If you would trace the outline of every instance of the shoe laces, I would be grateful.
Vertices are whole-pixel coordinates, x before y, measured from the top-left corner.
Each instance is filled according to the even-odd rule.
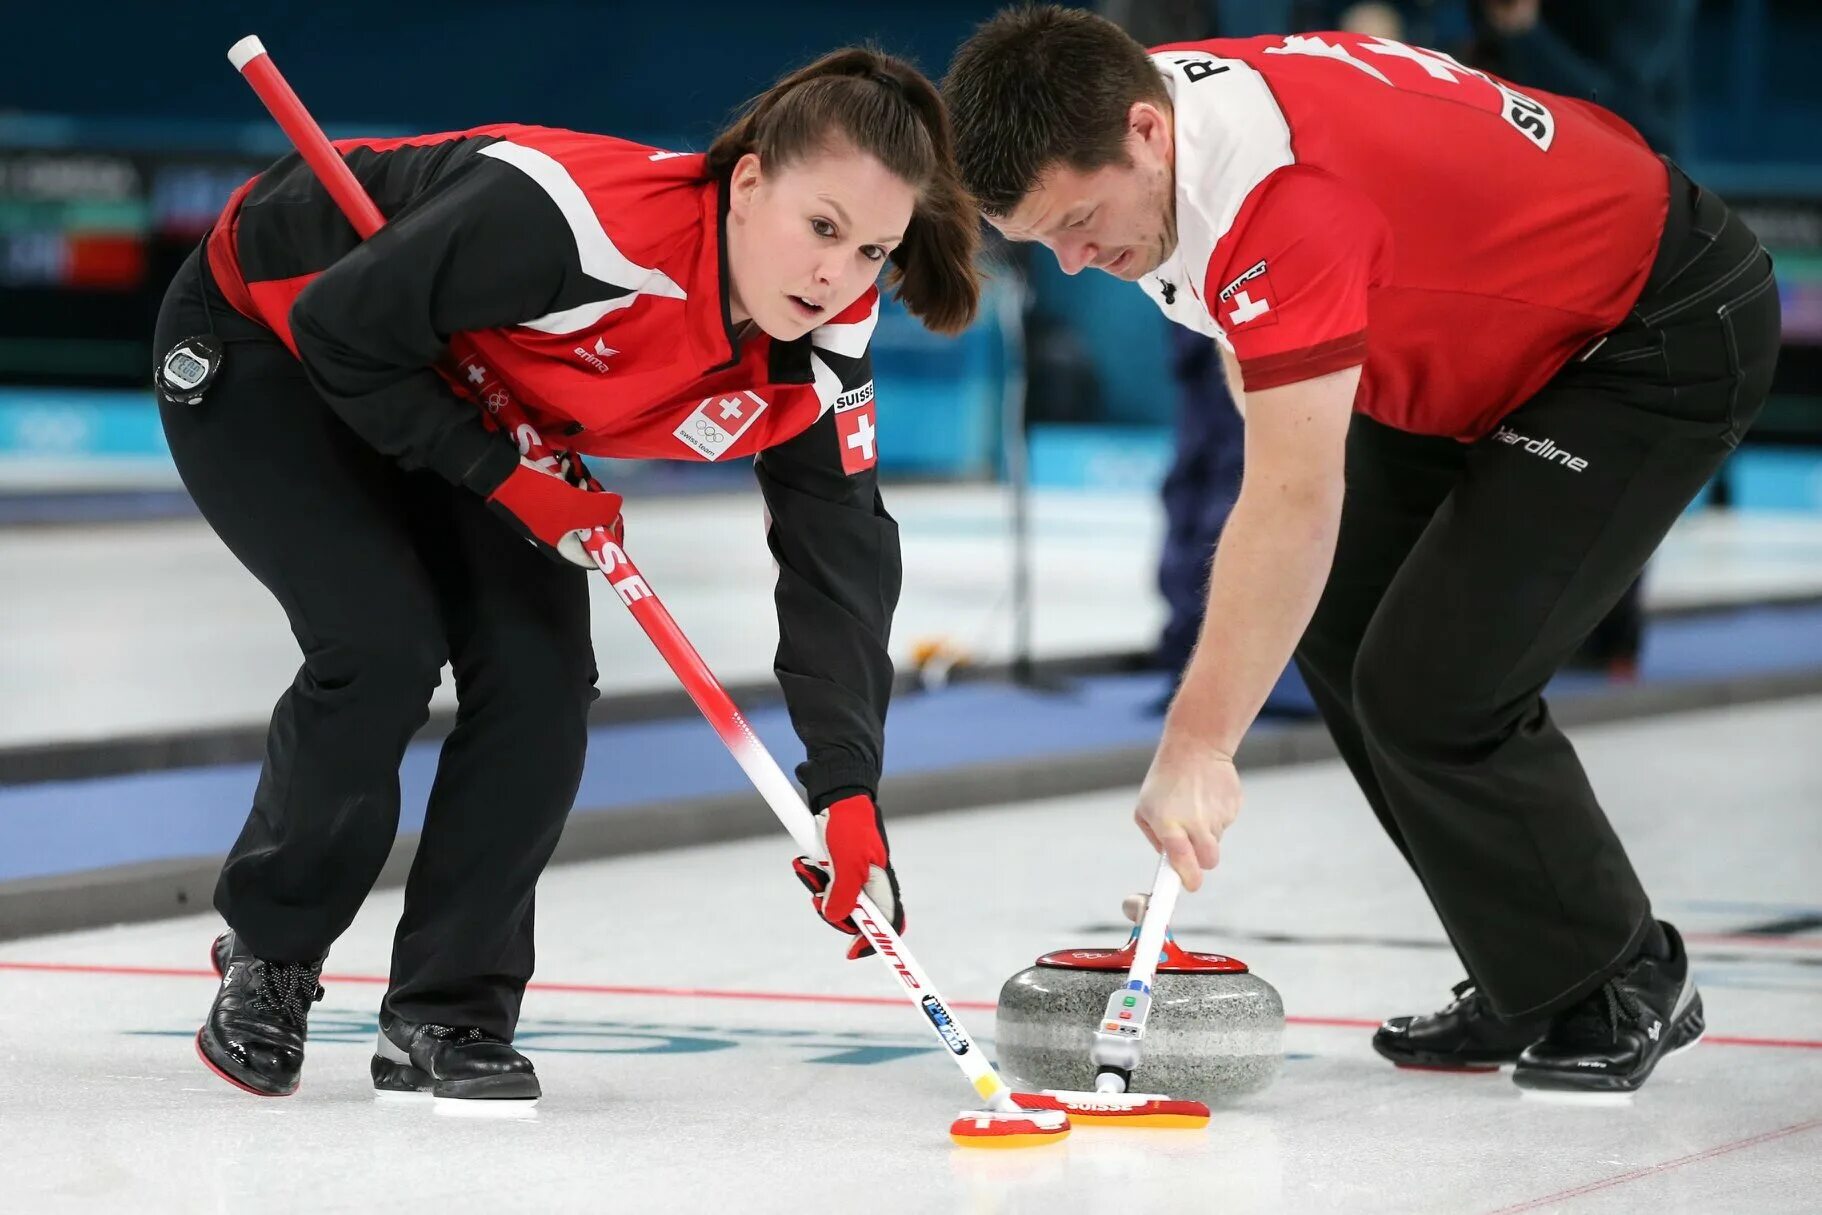
[[[439,1039],[456,1043],[465,1043],[485,1041],[504,1041],[476,1027],[459,1027],[430,1023],[422,1027],[423,1032]]]
[[[301,963],[279,963],[256,959],[251,965],[252,997],[259,1005],[281,1016],[294,1025],[302,1025],[306,1022],[309,1005],[322,999],[325,993],[318,980],[320,972],[318,966]]]
[[[1458,1007],[1466,1005],[1476,1005],[1484,1002],[1485,998],[1479,990],[1474,980],[1470,978],[1457,983],[1450,989],[1455,999],[1446,1011],[1453,1011]]]
[[[1623,1022],[1641,1026],[1646,1019],[1643,1007],[1632,991],[1615,979],[1610,979],[1588,997],[1568,1011],[1560,1024],[1559,1036],[1575,1042],[1609,1042],[1617,1039]]]

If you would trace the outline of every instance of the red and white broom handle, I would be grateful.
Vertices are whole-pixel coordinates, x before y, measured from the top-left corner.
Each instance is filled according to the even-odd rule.
[[[820,849],[811,813],[796,788],[755,735],[749,724],[627,555],[604,529],[596,529],[584,544],[620,598],[804,855],[816,855]],[[371,237],[386,220],[273,63],[257,36],[237,41],[228,58],[255,91],[362,238]],[[999,1109],[1017,1108],[1010,1093],[873,901],[862,893],[853,919],[981,1096]],[[554,469],[556,460],[515,399],[507,398],[496,415],[528,459]],[[451,340],[451,355],[459,363],[471,350],[458,334]]]

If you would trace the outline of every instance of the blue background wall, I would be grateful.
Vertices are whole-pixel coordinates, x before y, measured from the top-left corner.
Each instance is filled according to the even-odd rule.
[[[6,69],[0,72],[0,142],[109,147],[182,145],[279,151],[283,142],[222,57],[227,45],[247,32],[259,33],[312,109],[336,134],[421,131],[513,120],[605,130],[665,146],[701,148],[738,104],[789,67],[841,43],[870,39],[940,75],[953,48],[997,3],[933,0],[914,5],[792,0],[768,4],[516,3],[477,0],[231,4],[207,0],[176,5],[135,0],[77,9],[25,0],[8,7]],[[1682,158],[1711,182],[1747,181],[1822,195],[1822,4],[1815,0],[1705,0],[1691,69],[1690,151]],[[1162,322],[1137,294],[1099,275],[1068,280],[1040,257],[1035,281],[1042,304],[1080,328],[1097,379],[1104,423],[1154,425],[1168,418],[1173,391],[1165,373]],[[1322,17],[1324,4],[1307,0],[1218,0],[1218,17],[1236,35]],[[1462,0],[1405,0],[1413,32],[1448,47],[1468,29]],[[990,367],[979,350],[953,356],[973,369]],[[967,433],[992,433],[992,422],[962,418]],[[976,394],[985,402],[998,385],[982,381]],[[920,469],[944,457],[931,451],[917,458]],[[947,400],[932,381],[930,401]]]

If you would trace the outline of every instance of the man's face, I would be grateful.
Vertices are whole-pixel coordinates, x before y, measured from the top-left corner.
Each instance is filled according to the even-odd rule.
[[[1040,242],[1053,251],[1063,272],[1073,275],[1090,266],[1132,282],[1160,266],[1175,251],[1174,149],[1169,115],[1149,102],[1134,104],[1125,141],[1128,162],[1083,172],[1058,163],[1042,173],[1037,184],[1007,216],[987,218],[1008,240]]]

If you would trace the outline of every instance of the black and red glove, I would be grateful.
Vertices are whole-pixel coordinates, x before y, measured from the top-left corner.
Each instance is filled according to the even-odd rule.
[[[863,890],[898,934],[903,933],[906,921],[897,878],[891,866],[881,813],[870,795],[862,793],[839,798],[814,814],[825,858],[798,857],[793,863],[794,872],[812,894],[812,906],[816,913],[836,929],[857,938],[846,955],[853,960],[875,953],[853,919],[858,897]]]
[[[563,473],[550,472],[522,458],[517,468],[487,497],[488,504],[551,555],[594,570],[597,566],[584,547],[582,535],[605,527],[617,542],[624,539],[621,495],[583,488],[562,474],[581,469],[580,459],[565,455],[560,464]],[[575,478],[592,485],[580,471]]]

